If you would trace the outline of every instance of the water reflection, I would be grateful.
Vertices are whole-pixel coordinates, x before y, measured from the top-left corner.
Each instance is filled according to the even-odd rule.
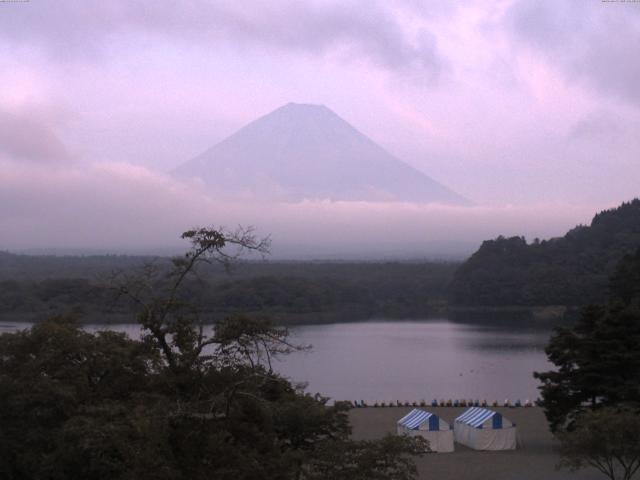
[[[293,338],[298,342],[313,344],[313,351],[303,354],[295,354],[278,365],[279,370],[294,380],[309,380],[309,391],[318,391],[337,399],[363,399],[368,401],[413,400],[440,398],[477,398],[491,400],[537,398],[537,384],[531,372],[550,369],[543,351],[549,335],[549,331],[531,330],[519,331],[442,321],[418,321],[414,322],[371,322],[322,326],[305,326],[292,329]]]
[[[339,400],[343,399],[372,401],[430,401],[434,398],[466,398],[494,400],[537,398],[537,383],[532,376],[532,371],[543,371],[550,368],[543,351],[550,333],[548,329],[485,326],[440,320],[405,322],[376,321],[323,325],[301,326],[291,328],[292,340],[301,344],[312,344],[311,352],[295,353],[276,362],[273,368],[297,382],[308,382],[308,391],[321,393]],[[124,332],[135,339],[141,334],[138,324],[86,325],[87,330],[94,331],[106,328]],[[0,332],[29,327],[25,324],[0,322]]]

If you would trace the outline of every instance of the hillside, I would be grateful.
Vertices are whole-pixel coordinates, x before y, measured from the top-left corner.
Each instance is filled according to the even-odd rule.
[[[289,103],[247,125],[223,141],[174,170],[173,175],[184,178],[198,178],[214,193],[232,194],[240,197],[287,201],[299,201],[305,199],[324,199],[354,201],[401,201],[463,205],[470,203],[461,196],[390,154],[325,106]]]
[[[563,237],[529,243],[522,237],[499,238],[486,241],[457,271],[449,288],[451,304],[462,306],[506,306],[583,305],[595,302],[603,303],[607,296],[608,278],[624,255],[633,253],[640,245],[640,199],[635,199],[616,208],[596,214],[589,226],[579,226],[571,230]]]

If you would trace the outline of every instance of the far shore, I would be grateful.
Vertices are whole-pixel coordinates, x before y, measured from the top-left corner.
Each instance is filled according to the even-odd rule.
[[[267,316],[276,324],[287,326],[317,325],[343,323],[355,323],[375,321],[395,322],[412,321],[428,321],[447,320],[459,323],[511,325],[516,326],[523,324],[530,326],[553,326],[566,321],[572,317],[578,307],[554,306],[442,306],[434,311],[401,316],[367,315],[359,311],[334,311],[301,313],[281,312],[242,312],[242,314]],[[129,324],[136,323],[136,312],[124,313],[88,313],[77,313],[82,324]],[[28,312],[0,313],[0,322],[21,324],[36,323],[57,314],[64,314],[65,310],[64,311]],[[213,324],[220,319],[239,312],[204,312],[205,323]]]
[[[489,317],[493,317],[495,320],[506,319],[513,319],[533,321],[541,323],[550,322],[556,322],[570,319],[581,307],[558,305],[522,306],[515,305],[499,306],[461,306],[449,305],[442,311],[446,316],[452,319],[483,322]]]
[[[603,478],[602,474],[592,469],[575,472],[555,469],[559,461],[558,443],[551,433],[542,410],[538,407],[520,408],[498,407],[494,409],[516,424],[518,431],[518,449],[514,451],[476,451],[456,443],[454,453],[432,453],[416,458],[420,480],[545,480],[597,480]],[[365,440],[380,438],[387,434],[396,434],[396,421],[410,411],[414,407],[388,407],[386,408],[354,408],[349,413],[354,439]],[[424,409],[434,413],[450,423],[466,409],[458,407],[424,407]]]

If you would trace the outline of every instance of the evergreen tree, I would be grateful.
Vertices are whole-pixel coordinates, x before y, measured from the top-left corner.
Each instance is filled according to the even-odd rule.
[[[534,374],[541,382],[542,403],[553,431],[572,427],[574,422],[584,411],[610,405],[624,405],[640,409],[640,294],[640,249],[636,254],[624,257],[612,277],[610,289],[610,301],[606,307],[592,306],[585,308],[580,319],[573,328],[557,328],[546,349],[549,360],[556,366],[558,370]]]

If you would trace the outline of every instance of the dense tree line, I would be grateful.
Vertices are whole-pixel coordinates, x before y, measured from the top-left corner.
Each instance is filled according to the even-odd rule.
[[[38,255],[16,254],[0,250],[0,280],[10,280],[18,278],[26,280],[39,281],[44,279],[65,278],[73,278],[92,279],[107,275],[115,269],[125,269],[132,268],[141,263],[151,260],[155,257],[143,256],[111,255],[80,255],[76,256],[66,255],[62,256],[50,255]],[[169,269],[170,259],[165,258],[164,263]]]
[[[622,256],[634,252],[640,245],[640,200],[635,199],[614,209],[604,211],[596,215],[589,226],[579,226],[571,230],[563,237],[529,243],[522,237],[503,237],[483,242],[479,250],[470,257],[456,272],[450,287],[450,300],[457,305],[505,306],[510,305],[528,306],[559,305],[578,306],[606,301],[608,280]]]
[[[373,316],[394,317],[424,316],[437,313],[444,305],[447,285],[457,265],[445,263],[348,263],[247,262],[236,265],[229,276],[209,266],[204,266],[201,274],[185,283],[184,295],[197,302],[212,321],[234,312],[258,312],[272,315],[280,322],[292,322],[366,319]],[[142,265],[148,264],[161,271],[169,271],[169,259],[135,258],[129,261],[119,256],[109,270],[109,257],[89,260],[89,266],[85,266],[82,259],[66,258],[61,262],[71,264],[62,270],[66,276],[76,273],[78,277],[45,276],[32,257],[12,256],[13,271],[21,270],[20,280],[6,278],[0,281],[0,315],[4,318],[36,319],[46,315],[71,311],[81,313],[86,321],[125,320],[132,310],[133,304],[114,304],[114,294],[109,281],[113,271],[124,273],[134,271]],[[61,261],[44,256],[43,263]]]

